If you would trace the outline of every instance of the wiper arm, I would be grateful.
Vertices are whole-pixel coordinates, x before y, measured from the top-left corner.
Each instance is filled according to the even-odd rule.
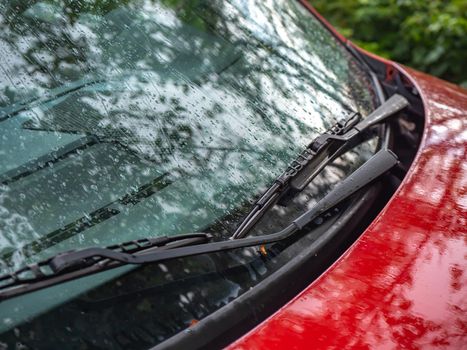
[[[359,115],[355,113],[351,114],[344,122],[338,122],[328,131],[322,134],[312,141],[308,146],[292,163],[286,171],[277,178],[254,205],[250,212],[237,228],[232,237],[236,239],[246,236],[249,231],[264,214],[271,207],[279,201],[283,201],[292,195],[303,190],[325,167],[338,157],[365,140],[364,135],[369,128],[384,121],[407,106],[409,102],[402,96],[395,94],[360,122]]]
[[[103,248],[91,248],[63,253],[39,263],[24,268],[14,273],[0,277],[0,301],[19,295],[113,268],[129,264],[143,264],[160,262],[166,260],[260,245],[272,243],[289,238],[323,213],[336,206],[346,199],[351,195],[385,173],[398,163],[397,156],[389,150],[383,149],[378,152],[339,184],[312,208],[296,219],[284,229],[275,233],[260,236],[191,245],[198,242],[188,241],[183,239],[201,240],[205,241],[210,239],[210,235],[204,234],[185,235],[163,238],[168,240],[176,238],[178,247],[170,246],[151,245],[147,247],[131,249],[122,249],[122,245]],[[21,277],[32,273],[34,277],[30,278]],[[148,239],[142,241],[149,242],[155,239]]]

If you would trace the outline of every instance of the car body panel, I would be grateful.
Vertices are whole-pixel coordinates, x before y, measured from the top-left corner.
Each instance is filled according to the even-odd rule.
[[[417,155],[400,187],[379,215],[344,255],[294,299],[254,329],[231,345],[229,349],[378,348],[467,348],[467,276],[465,272],[467,257],[467,90],[414,70],[390,62],[391,66],[413,83],[421,95],[425,112],[424,132]]]

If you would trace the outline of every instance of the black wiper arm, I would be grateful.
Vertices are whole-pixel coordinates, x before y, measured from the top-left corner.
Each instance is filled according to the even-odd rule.
[[[281,231],[266,235],[199,244],[195,244],[181,240],[175,242],[183,247],[166,246],[159,248],[155,246],[148,247],[151,249],[122,250],[121,245],[104,248],[90,248],[77,251],[66,252],[34,265],[22,269],[14,273],[0,277],[0,301],[15,296],[109,269],[128,264],[143,264],[160,262],[166,260],[202,254],[218,252],[272,243],[286,239],[290,237],[325,212],[341,203],[351,195],[385,173],[398,163],[397,156],[389,150],[383,149],[378,152],[339,184],[312,208],[296,219],[289,225]],[[180,239],[187,238],[207,240],[211,237],[203,233],[201,237],[184,235],[178,236]],[[33,273],[34,277],[27,279],[21,277],[21,274]]]
[[[249,213],[237,228],[232,237],[236,239],[244,237],[269,208],[282,199],[301,191],[329,164],[338,157],[365,140],[363,136],[369,128],[384,121],[410,104],[404,97],[395,94],[360,122],[359,115],[355,113],[351,114],[344,122],[338,122],[328,131],[318,136],[308,146],[292,163],[284,173],[279,176],[254,205]]]

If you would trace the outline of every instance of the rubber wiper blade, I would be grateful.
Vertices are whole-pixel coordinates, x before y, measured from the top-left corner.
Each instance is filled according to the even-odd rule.
[[[171,245],[160,246],[154,245],[140,249],[122,249],[122,245],[104,248],[89,248],[81,250],[62,253],[42,262],[24,268],[14,273],[0,277],[0,301],[19,295],[113,268],[129,264],[144,264],[161,262],[166,260],[249,247],[277,242],[290,237],[327,211],[335,207],[354,193],[367,185],[385,173],[398,163],[397,156],[389,150],[383,149],[378,152],[339,184],[312,208],[296,219],[281,231],[265,235],[238,239],[233,239],[215,242],[205,242],[212,237],[203,233],[171,237],[165,239],[173,239],[177,237],[177,242]],[[21,274],[33,273],[34,277],[29,279],[22,278]],[[151,243],[151,238],[143,241]],[[205,243],[197,244],[201,240]]]
[[[367,132],[371,127],[384,121],[409,105],[408,101],[403,96],[395,94],[362,120],[357,113],[352,113],[342,122],[338,122],[326,132],[315,138],[299,156],[295,159],[284,173],[280,175],[258,200],[245,218],[237,228],[232,237],[236,239],[246,236],[249,231],[268,210],[279,201],[284,201],[304,189],[326,166],[352,148],[368,139],[369,136]]]
[[[209,234],[205,233],[191,233],[182,235],[166,236],[140,239],[126,242],[104,248],[89,248],[77,251],[69,251],[61,253],[53,257],[37,263],[31,264],[14,272],[0,276],[0,301],[75,279],[110,269],[118,267],[123,265],[112,255],[119,256],[132,256],[135,254],[147,254],[155,249],[160,250],[207,242],[213,237]],[[54,265],[63,258],[67,261],[66,267],[55,268]],[[87,252],[86,257],[80,252]],[[103,250],[106,254],[100,254]]]

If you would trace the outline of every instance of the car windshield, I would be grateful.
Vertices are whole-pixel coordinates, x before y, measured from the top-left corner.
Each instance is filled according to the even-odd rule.
[[[332,35],[297,2],[283,0],[265,1],[228,0],[98,0],[82,1],[60,0],[5,0],[0,3],[0,269],[2,274],[66,250],[95,246],[104,246],[136,239],[211,230],[219,236],[231,234],[251,204],[313,138],[352,111],[366,115],[374,106],[374,97],[367,77],[350,55]],[[37,297],[24,296],[26,308],[19,310],[0,304],[0,330],[7,331],[116,276],[113,270],[78,286],[75,293],[52,292],[53,300],[38,306]],[[340,166],[328,171],[315,185],[314,198],[319,198],[350,169],[365,158],[365,152],[348,156]],[[256,230],[266,232],[280,223],[277,215],[259,223]]]

